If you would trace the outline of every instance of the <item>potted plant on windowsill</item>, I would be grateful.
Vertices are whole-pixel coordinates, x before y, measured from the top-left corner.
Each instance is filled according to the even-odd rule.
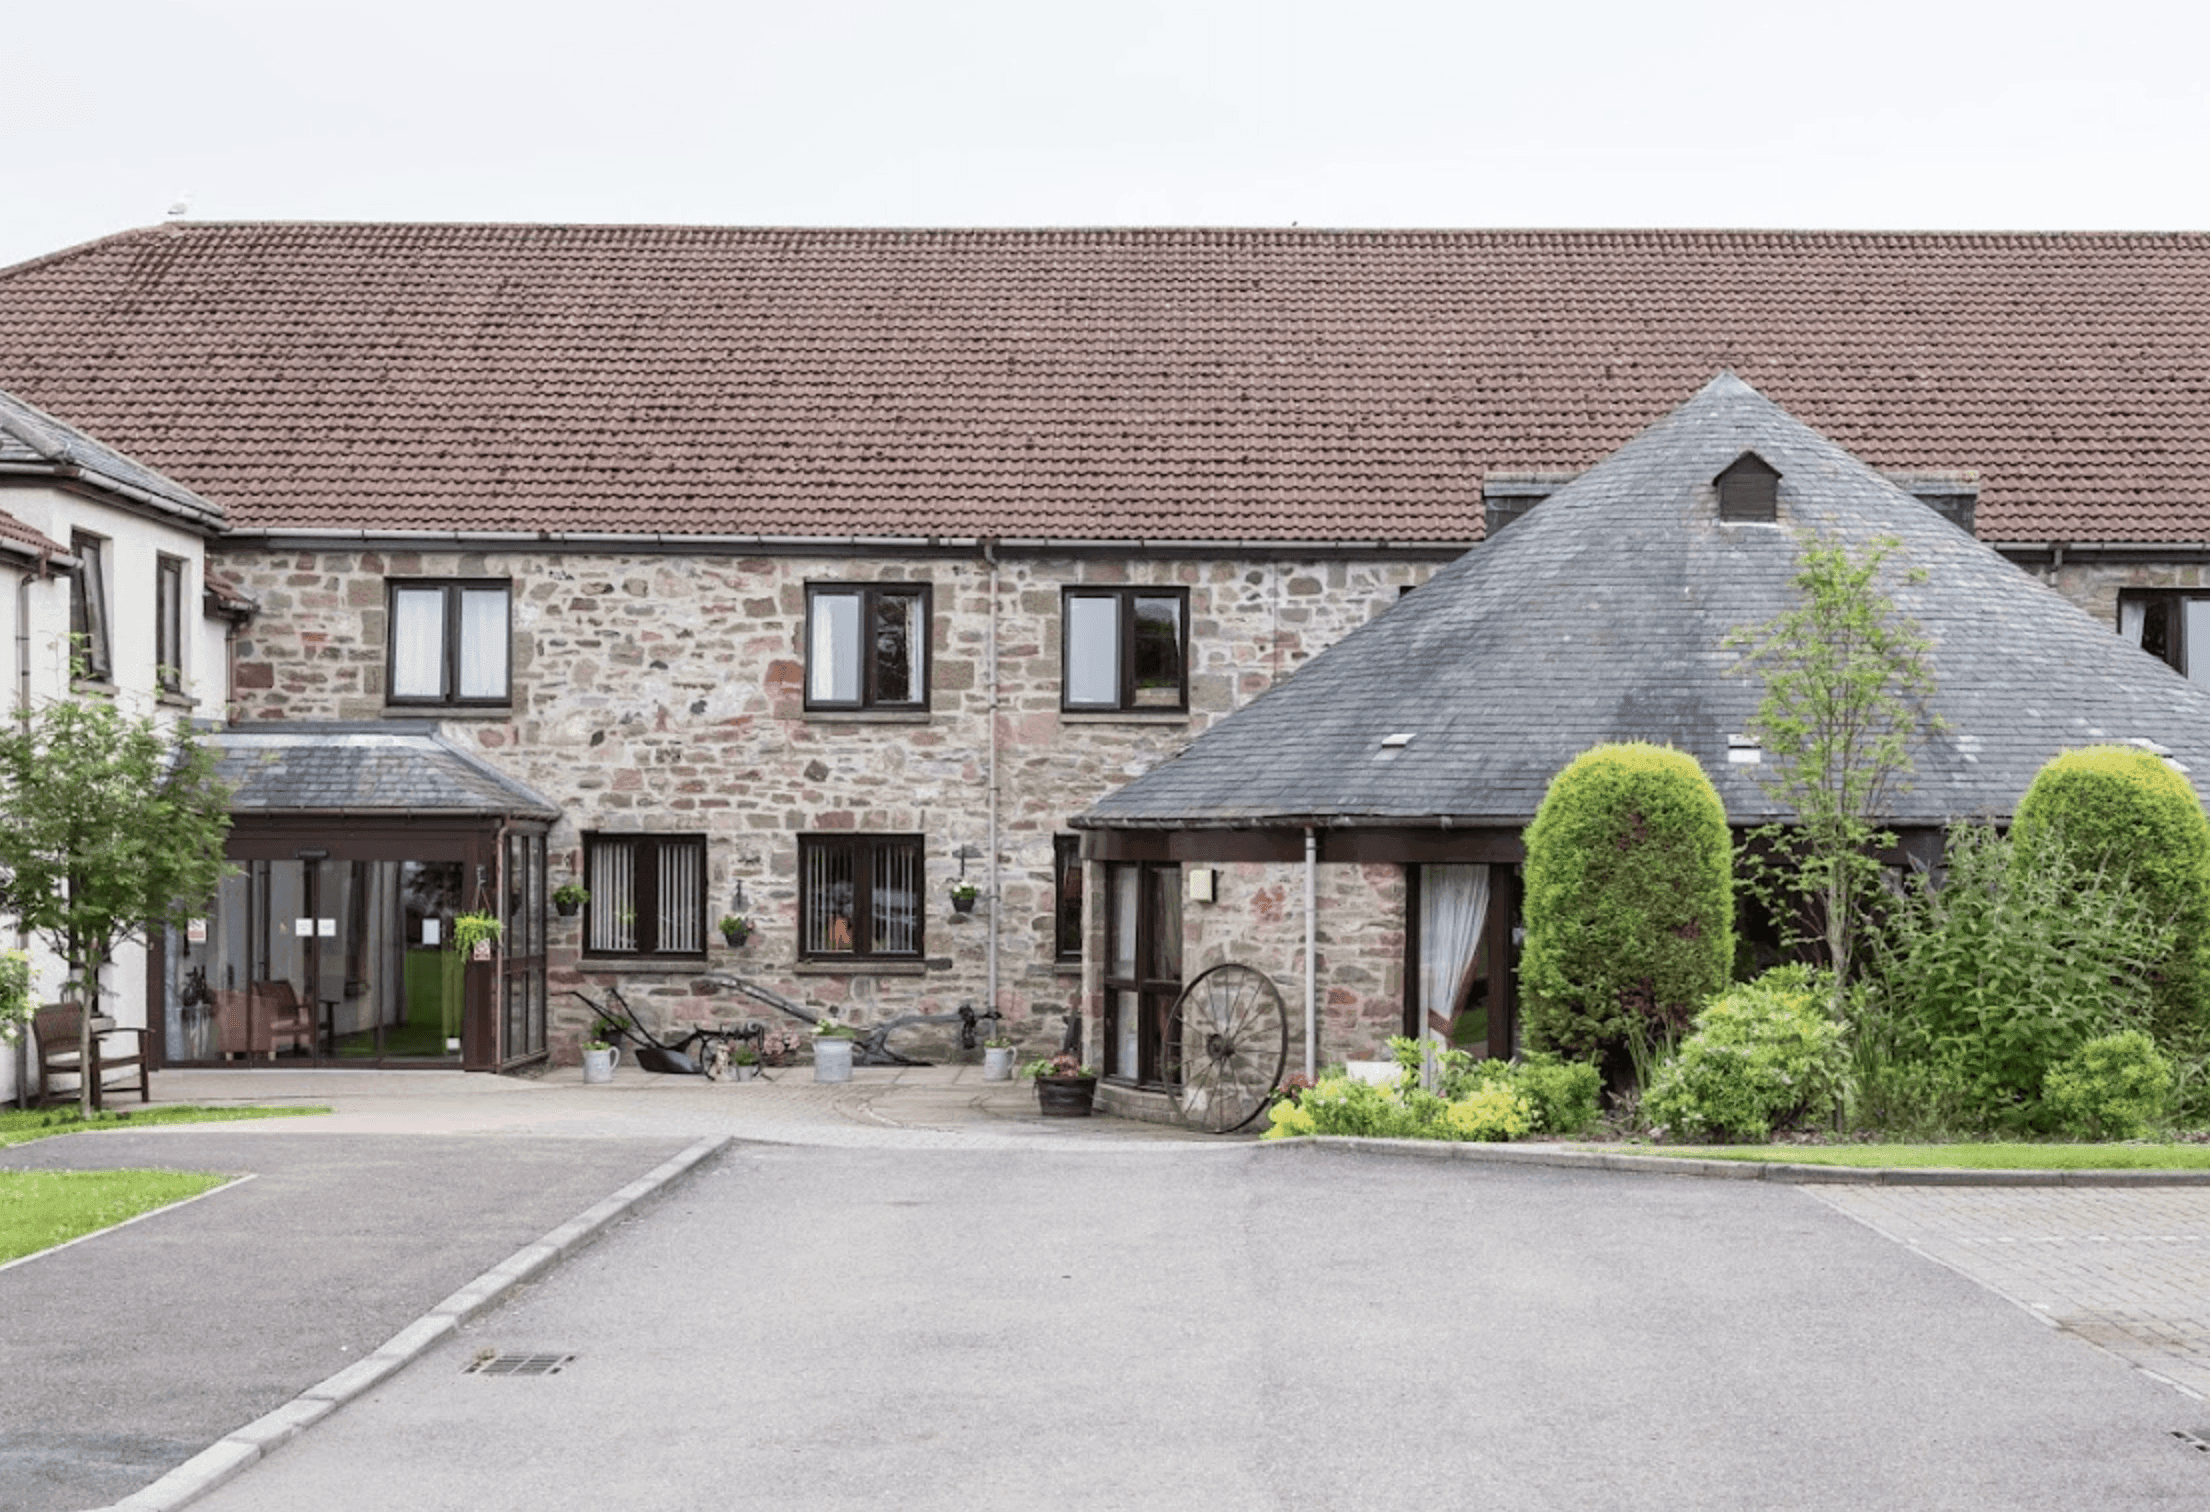
[[[1037,1091],[1040,1114],[1053,1117],[1086,1117],[1092,1115],[1097,1076],[1094,1068],[1083,1066],[1073,1054],[1062,1053],[1050,1059],[1031,1062],[1023,1072],[1033,1080]]]
[[[1009,1036],[997,1035],[984,1040],[983,1080],[997,1082],[1010,1081],[1012,1077],[1015,1047],[1014,1042]]]
[[[589,896],[588,891],[579,884],[571,881],[554,890],[551,898],[560,917],[575,917]]]
[[[814,1026],[814,1081],[824,1083],[851,1081],[853,1058],[857,1030],[837,1020],[832,1010],[825,1010]]]
[[[724,915],[719,922],[718,927],[729,947],[736,948],[742,947],[747,941],[751,923],[746,915],[739,914]]]
[[[979,894],[979,888],[973,884],[959,883],[951,887],[950,894],[955,913],[968,914],[973,913]]]

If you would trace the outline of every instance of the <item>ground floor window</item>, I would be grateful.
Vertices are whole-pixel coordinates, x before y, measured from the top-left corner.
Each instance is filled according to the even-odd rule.
[[[706,840],[703,835],[585,834],[585,886],[589,894],[585,952],[598,955],[704,955],[706,951]]]
[[[924,875],[923,837],[916,834],[812,834],[800,836],[800,955],[812,959],[913,959],[922,956],[924,939],[922,902]]]
[[[1081,960],[1083,941],[1083,864],[1080,853],[1080,837],[1071,835],[1054,836],[1054,952],[1056,961],[1065,964],[1078,964]]]
[[[1182,989],[1181,867],[1170,863],[1117,863],[1106,866],[1105,1073],[1114,1078],[1145,1085],[1173,1085],[1179,1081],[1178,1038],[1171,1016]]]
[[[1443,864],[1412,867],[1411,914],[1414,926],[1410,933],[1412,1000],[1407,1006],[1405,1033],[1445,1043],[1479,1057],[1511,1055],[1517,1048],[1516,1016],[1512,1012],[1511,976],[1516,906],[1516,869],[1502,865]]]

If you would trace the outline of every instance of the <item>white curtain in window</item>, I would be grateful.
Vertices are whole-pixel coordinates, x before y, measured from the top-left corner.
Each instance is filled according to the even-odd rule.
[[[2137,599],[2120,601],[2120,636],[2133,646],[2141,647],[2146,618],[2147,602]]]
[[[1420,1003],[1424,1038],[1444,1044],[1449,1042],[1450,1017],[1479,945],[1490,896],[1490,868],[1485,865],[1431,865],[1421,867],[1421,904]]]
[[[469,588],[461,591],[461,656],[459,697],[468,698],[501,699],[507,695],[508,591],[504,588],[485,589]]]
[[[860,599],[857,593],[818,593],[812,598],[808,645],[811,678],[809,697],[816,702],[857,702],[860,696],[858,662]]]
[[[392,628],[392,696],[399,697],[440,698],[444,693],[442,674],[444,618],[444,595],[442,589],[398,589],[394,594],[394,624]]]
[[[1119,698],[1118,652],[1118,599],[1110,597],[1078,596],[1066,599],[1066,701],[1071,704],[1117,705]]]

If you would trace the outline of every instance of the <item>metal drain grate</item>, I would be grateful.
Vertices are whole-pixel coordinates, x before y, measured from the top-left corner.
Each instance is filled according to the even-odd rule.
[[[572,1354],[539,1353],[507,1354],[486,1350],[465,1367],[463,1373],[491,1376],[544,1376],[558,1373],[576,1357]]]
[[[2197,1451],[2210,1454],[2210,1440],[2184,1430],[2171,1430],[2171,1436]]]

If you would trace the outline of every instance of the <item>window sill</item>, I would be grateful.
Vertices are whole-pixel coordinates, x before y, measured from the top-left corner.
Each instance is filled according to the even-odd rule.
[[[855,959],[848,962],[815,960],[797,962],[790,968],[794,975],[824,977],[891,976],[923,976],[930,969],[925,961],[908,959],[888,960]]]
[[[83,678],[73,678],[70,685],[72,694],[82,694],[110,698],[115,697],[119,690],[115,683],[103,679]]]
[[[840,724],[926,725],[932,722],[932,712],[928,710],[820,710],[806,710],[802,716],[805,723]]]
[[[666,974],[695,974],[708,970],[711,962],[704,956],[587,956],[578,959],[577,969],[587,971],[621,971]]]
[[[1061,710],[1060,717],[1062,724],[1116,724],[1169,726],[1186,724],[1191,716],[1187,710],[1072,711]]]
[[[199,701],[191,696],[176,692],[161,692],[156,694],[156,702],[158,706],[183,710],[197,709]]]
[[[387,704],[382,712],[382,718],[416,720],[475,720],[490,721],[511,720],[514,716],[512,705],[490,706],[460,706],[433,704]]]

